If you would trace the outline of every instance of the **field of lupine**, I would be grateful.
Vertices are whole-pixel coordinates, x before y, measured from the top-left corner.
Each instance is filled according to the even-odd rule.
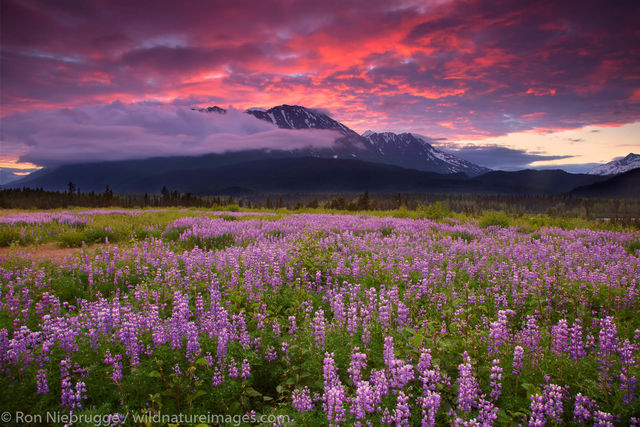
[[[294,425],[640,425],[637,378],[640,373],[640,232],[538,227],[481,227],[477,220],[437,220],[353,215],[191,211],[74,211],[43,213],[16,213],[0,217],[0,244],[12,246],[0,258],[0,411],[35,413],[54,411],[77,414],[219,413],[288,415]],[[28,248],[41,244],[52,244],[74,248],[64,260],[28,256]]]

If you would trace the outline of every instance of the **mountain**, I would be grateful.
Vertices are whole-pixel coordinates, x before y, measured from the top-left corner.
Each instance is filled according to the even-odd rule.
[[[23,176],[17,175],[12,171],[10,170],[0,169],[0,185],[3,185],[20,179]]]
[[[158,193],[164,185],[173,190],[203,195],[263,192],[279,193],[292,192],[357,192],[361,191],[382,192],[438,192],[463,191],[468,178],[463,174],[445,175],[401,168],[394,166],[351,159],[341,159],[310,157],[282,157],[272,153],[268,155],[255,151],[250,161],[244,156],[207,155],[199,157],[167,158],[65,165],[49,171],[38,171],[20,182],[8,184],[8,188],[28,187],[62,191],[68,189],[68,182],[74,182],[82,192],[103,192],[108,184],[117,193],[141,194],[146,192]]]
[[[0,168],[0,185],[4,185],[9,183],[23,179],[28,174],[36,171],[39,169],[28,169],[6,168]]]
[[[570,192],[571,195],[581,197],[595,197],[610,198],[629,197],[640,198],[640,168],[636,168],[612,177],[608,176],[606,180],[589,185],[579,187]]]
[[[372,131],[366,131],[362,136],[367,139],[378,152],[385,159],[385,163],[389,163],[408,168],[447,174],[448,173],[463,173],[473,177],[490,171],[490,169],[479,166],[437,149],[422,139],[410,133],[397,134],[390,132],[377,133]]]
[[[484,192],[491,193],[538,194],[555,194],[555,195],[567,193],[580,186],[590,185],[607,179],[606,177],[583,174],[573,174],[560,170],[530,170],[524,170],[511,172],[505,171],[492,171],[473,179],[474,186]]]
[[[398,166],[400,167],[438,173],[463,173],[469,176],[475,176],[488,172],[488,169],[460,159],[455,156],[436,149],[427,142],[409,133],[397,134],[389,132],[379,133],[368,131],[361,136],[345,125],[337,121],[321,110],[286,104],[267,109],[251,108],[244,112],[261,120],[269,122],[283,129],[320,129],[338,131],[341,135],[332,148],[299,150],[299,154],[305,154],[313,157],[355,159]],[[202,112],[225,114],[226,110],[217,106],[197,109]]]
[[[595,175],[614,175],[619,174],[635,169],[640,168],[640,155],[632,153],[629,153],[625,158],[617,160],[612,161],[608,163],[598,166],[588,172],[588,174]]]
[[[339,159],[303,156],[282,152],[266,152],[255,150],[250,152],[215,154],[196,157],[161,158],[66,165],[54,169],[38,171],[20,181],[8,184],[8,188],[30,187],[51,190],[67,190],[69,182],[73,182],[83,192],[103,192],[108,184],[115,192],[133,194],[158,193],[164,185],[173,190],[203,195],[225,194],[230,195],[257,193],[370,192],[460,193],[505,194],[565,194],[579,187],[606,181],[611,177],[592,175],[578,175],[556,170],[507,172],[493,171],[478,177],[471,178],[462,173],[452,174],[441,174],[352,159]]]
[[[265,110],[254,108],[246,110],[246,113],[250,114],[259,119],[270,122],[282,129],[317,129],[336,130],[346,136],[359,136],[356,132],[330,117],[324,112],[299,106],[285,104]]]

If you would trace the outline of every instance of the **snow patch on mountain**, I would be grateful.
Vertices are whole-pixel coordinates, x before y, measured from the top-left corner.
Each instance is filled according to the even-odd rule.
[[[605,164],[596,167],[587,173],[589,174],[594,175],[615,175],[623,173],[640,167],[640,154],[630,153],[625,157],[621,159],[615,160]]]

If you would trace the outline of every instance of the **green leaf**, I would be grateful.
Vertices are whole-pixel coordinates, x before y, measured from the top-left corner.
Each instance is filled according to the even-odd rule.
[[[204,390],[198,390],[193,396],[193,400],[197,399],[199,397],[203,396],[207,394]]]
[[[415,335],[412,339],[412,344],[414,348],[419,348],[422,344],[424,340],[424,337],[420,335]]]
[[[528,383],[523,383],[522,386],[527,392],[527,396],[529,397],[539,392],[538,388],[535,385]]]
[[[258,391],[251,387],[248,387],[246,390],[246,394],[249,396],[254,397],[259,397],[263,395]]]
[[[195,363],[197,364],[195,365],[207,365],[209,364],[205,359],[201,357],[202,358],[198,358]]]
[[[266,401],[272,401],[273,399],[272,397],[268,396],[264,395],[266,396],[263,396],[263,400]]]
[[[155,378],[162,378],[162,377],[161,373],[156,370],[153,370],[147,374],[148,377]]]

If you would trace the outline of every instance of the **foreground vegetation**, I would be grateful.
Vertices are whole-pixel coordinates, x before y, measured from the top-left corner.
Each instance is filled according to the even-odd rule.
[[[443,202],[412,211],[406,209],[355,215],[310,213],[177,210],[81,210],[32,213],[16,212],[0,218],[0,243],[13,247],[0,260],[0,411],[39,413],[50,411],[78,414],[260,414],[287,416],[297,425],[352,424],[438,425],[457,424],[638,424],[640,409],[636,380],[640,371],[640,233],[618,224],[581,219],[487,211],[476,218],[453,212]],[[22,255],[33,245],[47,242],[66,247],[83,247],[59,262]]]

